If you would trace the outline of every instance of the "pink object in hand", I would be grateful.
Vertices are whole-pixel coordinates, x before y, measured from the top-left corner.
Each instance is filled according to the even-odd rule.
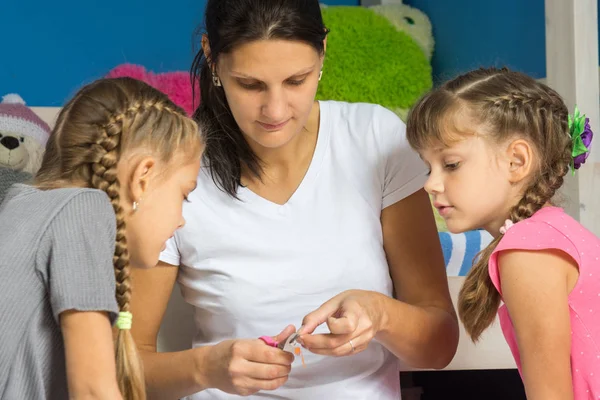
[[[261,336],[259,339],[263,341],[268,345],[272,347],[278,347],[278,343],[269,336]]]

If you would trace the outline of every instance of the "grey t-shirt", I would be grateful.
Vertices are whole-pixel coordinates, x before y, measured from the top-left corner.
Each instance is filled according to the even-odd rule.
[[[25,183],[32,179],[32,174],[22,171],[17,171],[7,167],[0,166],[0,204],[10,188],[16,183]]]
[[[0,400],[30,399],[68,399],[64,349],[59,320],[59,313],[72,309],[84,311],[108,311],[113,322],[118,311],[115,295],[115,279],[112,261],[115,245],[116,225],[114,212],[107,195],[99,190],[75,188],[42,191],[27,185],[19,184],[12,186],[0,208]]]

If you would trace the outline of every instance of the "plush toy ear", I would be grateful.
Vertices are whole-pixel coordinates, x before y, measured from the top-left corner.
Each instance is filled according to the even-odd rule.
[[[26,165],[23,170],[24,171],[34,175],[37,173],[41,165],[42,160],[45,149],[36,141],[26,136],[25,141],[25,145],[28,151],[29,155],[29,159]]]

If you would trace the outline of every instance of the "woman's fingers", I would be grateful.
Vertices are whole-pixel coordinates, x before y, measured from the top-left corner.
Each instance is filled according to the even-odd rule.
[[[329,334],[313,335],[305,340],[305,347],[312,353],[322,355],[340,357],[355,354],[365,350],[372,339],[372,336],[367,333],[353,337],[350,335],[335,335]]]
[[[339,302],[337,297],[335,297],[324,303],[318,308],[305,316],[302,322],[302,325],[298,332],[300,335],[307,334],[312,334],[316,328],[320,325],[324,323],[339,310]]]
[[[275,365],[290,366],[294,360],[294,356],[291,354],[278,348],[266,345],[261,339],[255,339],[257,340],[248,341],[249,343],[240,342],[240,348],[243,344],[243,347],[238,350],[234,349],[233,353],[238,355],[239,359],[253,363],[262,364]]]
[[[244,373],[247,377],[258,380],[272,380],[287,377],[291,370],[291,364],[286,365],[280,364],[267,364],[247,361],[247,365],[244,366]]]
[[[283,385],[287,381],[288,377],[283,377],[271,380],[265,380],[257,379],[246,377],[239,381],[234,383],[237,388],[237,394],[242,396],[246,396],[254,394],[262,390],[269,391],[275,390]]]
[[[272,337],[276,342],[282,342],[286,340],[290,335],[296,332],[296,328],[292,325],[289,325],[277,335]]]
[[[226,392],[241,395],[249,395],[261,390],[274,390],[286,382],[295,356],[278,348],[267,345],[260,339],[252,339],[250,340],[238,340],[223,342],[215,347],[214,357],[212,363],[215,370],[213,376],[214,387]],[[287,328],[281,334],[287,334]]]
[[[357,329],[360,316],[360,310],[354,310],[344,309],[339,317],[335,314],[327,318],[327,325],[331,333],[340,335],[353,333]]]

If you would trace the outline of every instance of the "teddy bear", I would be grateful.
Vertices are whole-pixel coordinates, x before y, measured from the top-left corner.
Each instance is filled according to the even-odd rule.
[[[192,97],[192,87],[189,73],[184,71],[174,71],[162,73],[156,73],[146,70],[143,66],[127,63],[116,66],[106,76],[107,78],[128,77],[136,79],[144,82],[166,94],[174,103],[184,109],[187,114],[191,116],[199,103],[200,95],[199,87],[195,91],[195,101]]]
[[[2,99],[0,106],[0,203],[9,189],[14,183],[27,182],[31,180],[40,167],[46,143],[50,135],[51,130],[49,126],[30,109],[18,94],[6,94]]]

